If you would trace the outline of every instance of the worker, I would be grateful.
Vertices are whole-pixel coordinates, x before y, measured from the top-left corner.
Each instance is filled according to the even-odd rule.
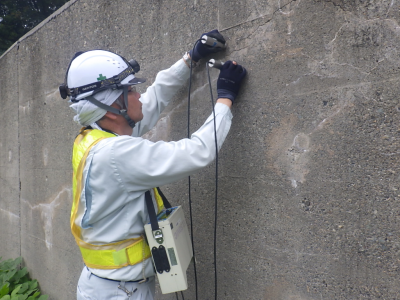
[[[76,113],[73,119],[83,127],[74,142],[72,159],[73,169],[73,203],[71,213],[71,229],[83,257],[84,265],[77,287],[77,299],[153,299],[155,291],[155,273],[149,248],[144,237],[144,226],[149,220],[144,194],[150,190],[156,212],[162,212],[163,202],[157,187],[183,179],[210,164],[215,158],[214,122],[212,114],[190,138],[168,142],[160,141],[155,143],[140,137],[155,125],[161,113],[176,93],[188,80],[191,66],[195,66],[201,59],[223,49],[207,46],[199,41],[194,48],[169,68],[158,73],[153,84],[141,95],[136,90],[136,85],[141,84],[146,80],[135,76],[140,67],[135,61],[129,61],[117,54],[103,50],[94,50],[77,53],[71,61],[66,74],[64,84],[60,86],[61,97],[70,99],[72,108]],[[235,62],[228,61],[222,66],[217,83],[218,100],[215,106],[216,132],[219,150],[230,129],[232,116],[230,109],[239,91],[246,70]],[[205,34],[225,44],[225,39],[216,29]]]

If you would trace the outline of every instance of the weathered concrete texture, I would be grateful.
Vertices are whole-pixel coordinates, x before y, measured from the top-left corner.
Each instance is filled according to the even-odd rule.
[[[20,218],[19,195],[19,149],[18,126],[18,97],[19,89],[17,80],[18,74],[17,50],[13,49],[1,59],[0,68],[0,80],[1,84],[0,93],[0,100],[2,108],[0,115],[0,212],[0,229],[1,227],[0,257],[16,257],[20,255]]]
[[[76,51],[97,48],[109,49],[129,58],[135,57],[142,66],[141,75],[149,79],[145,87],[153,82],[157,72],[178,60],[203,32],[217,27],[228,40],[228,49],[214,58],[235,59],[250,71],[233,109],[234,118],[231,131],[219,155],[219,183],[217,243],[218,299],[310,300],[329,299],[396,299],[400,297],[399,276],[400,241],[399,220],[399,131],[397,127],[400,118],[399,89],[400,4],[397,0],[387,1],[288,1],[227,1],[83,0],[71,2],[25,37],[0,59],[0,99],[3,108],[0,120],[0,227],[0,256],[7,258],[22,255],[31,275],[38,279],[44,292],[52,299],[73,299],[82,263],[78,250],[69,231],[69,213],[71,202],[71,170],[70,159],[73,140],[79,129],[66,102],[58,98],[57,87],[62,81],[70,59]],[[214,299],[213,251],[215,163],[191,177],[194,237],[197,265],[199,299]],[[179,92],[154,129],[145,136],[153,140],[177,140],[187,136],[187,86]],[[190,132],[196,131],[211,112],[206,70],[201,64],[193,75]],[[187,181],[185,180],[162,188],[171,202],[183,205],[188,217]],[[188,271],[190,288],[185,293],[185,299],[195,299],[193,268]],[[213,68],[210,72],[214,90],[218,74]],[[158,290],[156,299],[176,299],[174,295],[161,295]]]

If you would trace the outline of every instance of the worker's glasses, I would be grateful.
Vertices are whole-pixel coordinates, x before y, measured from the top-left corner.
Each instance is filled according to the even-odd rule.
[[[119,106],[120,106],[121,109],[128,109],[125,106],[125,104],[123,98],[123,94],[121,94],[121,96],[117,98],[118,99],[114,102]],[[136,87],[133,85],[128,88],[128,93],[131,92],[136,92]]]

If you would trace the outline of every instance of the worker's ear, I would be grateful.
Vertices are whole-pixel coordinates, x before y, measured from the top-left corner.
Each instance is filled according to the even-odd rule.
[[[111,112],[107,111],[105,115],[104,114],[103,118],[107,118],[111,120],[115,120],[117,118],[117,114],[115,114]]]

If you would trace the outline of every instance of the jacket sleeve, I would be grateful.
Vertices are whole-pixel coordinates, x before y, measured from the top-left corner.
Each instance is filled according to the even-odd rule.
[[[140,100],[143,104],[142,110],[143,114],[143,119],[135,127],[132,135],[137,137],[142,135],[149,131],[157,122],[161,113],[178,90],[185,84],[189,76],[190,69],[185,64],[182,59],[181,59],[169,68],[158,73],[154,82],[151,86],[147,88],[146,92],[142,94]]]
[[[125,137],[120,137],[117,142],[113,143],[111,153],[113,153],[112,158],[115,163],[115,169],[118,170],[118,175],[121,179],[122,183],[128,192],[143,191],[157,186],[161,186],[184,178],[206,166],[214,160],[215,156],[214,121],[212,113],[202,127],[192,134],[190,139],[184,139],[174,142],[168,142],[160,141],[155,143],[141,138]],[[216,129],[218,145],[218,150],[221,147],[230,129],[232,116],[229,107],[218,102],[215,107],[216,121]]]

